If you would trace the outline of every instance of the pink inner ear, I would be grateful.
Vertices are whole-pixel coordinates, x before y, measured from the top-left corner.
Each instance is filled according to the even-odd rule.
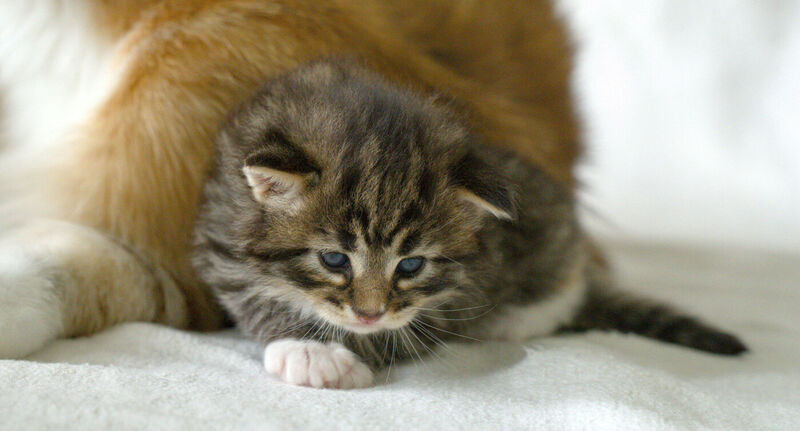
[[[473,205],[478,209],[499,219],[506,220],[513,220],[514,217],[509,213],[491,204],[487,201],[479,197],[467,189],[460,189],[457,194],[463,201],[468,202]]]
[[[263,187],[264,192],[267,192],[275,194],[283,194],[289,192],[290,186],[280,181],[273,177],[265,177],[258,185],[259,187]]]
[[[301,177],[292,174],[276,171],[266,168],[245,166],[243,170],[246,177],[254,198],[259,202],[273,206],[281,206],[292,205],[296,206],[300,203],[303,186]]]
[[[277,177],[259,174],[250,175],[250,181],[252,182],[251,187],[259,189],[259,192],[266,194],[284,194],[290,190],[290,185],[281,181]]]
[[[260,175],[248,175],[248,180],[249,184],[251,187],[260,186],[264,184],[269,183],[271,179],[271,177]]]

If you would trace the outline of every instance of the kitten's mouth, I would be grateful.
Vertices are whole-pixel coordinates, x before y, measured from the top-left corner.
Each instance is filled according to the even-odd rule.
[[[383,316],[374,316],[366,317],[358,316],[355,321],[350,320],[347,325],[352,332],[363,333],[370,333],[379,331],[386,328],[382,321],[384,320]]]
[[[368,334],[388,330],[394,330],[407,325],[412,317],[401,315],[396,316],[388,314],[383,314],[375,316],[361,316],[354,313],[350,312],[344,315],[340,313],[331,315],[327,313],[327,319],[332,323],[354,333],[361,334]]]
[[[347,319],[346,327],[353,332],[361,334],[368,334],[387,330],[390,331],[399,329],[406,326],[412,321],[414,316],[402,314],[402,315],[393,316],[383,315],[373,321],[363,322],[357,319]]]
[[[335,309],[331,307],[321,307],[316,310],[320,316],[332,324],[348,331],[358,334],[369,334],[384,331],[390,331],[399,329],[408,325],[414,318],[417,313],[399,312],[388,312],[372,315],[366,315],[354,312],[351,306],[347,305],[342,309]]]

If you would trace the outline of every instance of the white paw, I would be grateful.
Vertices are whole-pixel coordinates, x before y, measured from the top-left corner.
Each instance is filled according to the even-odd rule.
[[[371,385],[373,378],[373,373],[356,355],[339,343],[331,343],[325,344],[314,341],[301,341],[294,339],[282,339],[271,343],[265,348],[264,363],[266,370],[270,373],[278,376],[285,382],[297,385],[319,388],[331,388],[342,389],[363,388]]]
[[[55,293],[52,282],[38,272],[34,263],[22,256],[3,252],[0,256],[0,358],[22,358],[41,349],[44,345],[58,337],[63,331],[63,326],[60,301]]]

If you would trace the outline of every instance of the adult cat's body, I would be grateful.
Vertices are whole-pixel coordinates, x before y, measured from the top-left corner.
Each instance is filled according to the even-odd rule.
[[[23,357],[55,338],[89,334],[119,322],[137,320],[161,322],[179,327],[217,328],[223,315],[208,290],[197,280],[187,256],[200,188],[213,153],[213,136],[229,111],[267,79],[322,55],[357,54],[387,78],[423,89],[435,89],[458,98],[486,141],[517,150],[569,184],[575,151],[571,113],[560,108],[568,103],[567,74],[539,74],[526,105],[512,102],[454,72],[463,63],[450,57],[440,62],[432,51],[448,56],[445,48],[430,49],[414,37],[421,29],[438,27],[439,22],[420,12],[413,28],[395,25],[394,19],[420,6],[404,2],[367,2],[356,0],[111,0],[40,0],[4,2],[0,9],[0,151],[0,216],[4,239],[0,244],[0,357]],[[514,25],[505,25],[503,16],[529,15],[536,24],[526,40],[549,42],[518,47],[521,59],[541,58],[565,71],[569,56],[558,25],[550,16],[546,2],[527,2],[472,12],[458,4],[447,1],[424,4],[457,8],[474,32],[515,35]],[[525,70],[542,70],[538,62]]]
[[[366,386],[372,379],[362,359],[375,369],[401,359],[422,355],[443,340],[457,336],[518,340],[567,328],[615,328],[720,354],[738,354],[746,349],[737,339],[659,304],[639,300],[605,285],[603,268],[589,263],[587,247],[574,217],[571,191],[540,169],[509,152],[483,145],[456,114],[440,103],[397,88],[352,63],[323,60],[270,82],[237,112],[219,136],[219,162],[206,188],[206,202],[200,216],[195,265],[202,279],[215,288],[220,299],[243,330],[267,345],[264,362],[268,370],[295,384],[335,387]]]

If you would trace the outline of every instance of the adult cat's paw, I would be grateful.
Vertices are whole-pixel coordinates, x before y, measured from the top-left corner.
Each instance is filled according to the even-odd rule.
[[[11,253],[0,253],[0,358],[21,358],[37,351],[62,333],[63,327],[59,299],[55,293],[53,283],[42,275],[35,264],[22,256]]]
[[[370,386],[373,380],[373,373],[356,355],[339,343],[329,343],[325,344],[314,341],[302,341],[294,339],[282,339],[271,343],[266,347],[264,357],[264,364],[267,371],[278,376],[284,381],[291,384],[321,388],[351,389]]]

